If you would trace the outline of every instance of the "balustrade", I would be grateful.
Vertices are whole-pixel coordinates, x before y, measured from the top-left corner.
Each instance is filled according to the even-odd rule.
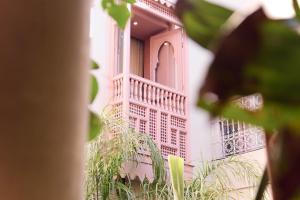
[[[185,115],[186,111],[185,106],[186,97],[182,94],[175,90],[162,85],[140,77],[134,75],[130,75],[129,80],[129,84],[130,88],[129,91],[129,95],[130,99],[134,100],[141,103],[146,103],[153,106],[157,107],[163,110],[169,111],[181,115]]]
[[[124,76],[120,75],[113,78],[113,100],[116,101],[121,100],[121,99],[123,96],[123,77]]]
[[[188,153],[186,146],[187,131],[186,102],[186,96],[183,94],[173,89],[152,81],[145,79],[135,75],[124,76],[121,74],[113,78],[113,104],[117,105],[120,104],[128,108],[128,112],[124,116],[129,122],[129,127],[143,134],[148,134],[156,142],[164,157],[170,154],[181,156],[186,160]],[[147,154],[144,151],[143,154]]]

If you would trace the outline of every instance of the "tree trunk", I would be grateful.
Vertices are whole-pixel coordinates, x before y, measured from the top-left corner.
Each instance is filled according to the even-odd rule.
[[[82,199],[83,167],[83,160],[84,146],[87,130],[88,76],[88,46],[89,0],[30,0],[24,1],[2,0],[0,6],[0,100],[0,199],[7,200],[77,200]]]

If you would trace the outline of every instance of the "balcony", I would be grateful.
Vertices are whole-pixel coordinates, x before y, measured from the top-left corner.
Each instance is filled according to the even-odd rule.
[[[129,127],[140,133],[148,134],[154,141],[162,152],[162,156],[166,159],[168,155],[174,155],[182,157],[185,161],[185,170],[187,175],[191,175],[192,167],[186,163],[188,163],[190,154],[187,143],[188,139],[187,114],[187,110],[186,103],[187,99],[185,95],[173,89],[144,78],[131,74],[127,76],[121,74],[113,77],[113,88],[112,103],[116,111],[116,116],[121,117],[126,121],[128,121]],[[146,159],[142,160],[146,164],[151,164],[151,161]],[[148,153],[144,153],[146,158]]]

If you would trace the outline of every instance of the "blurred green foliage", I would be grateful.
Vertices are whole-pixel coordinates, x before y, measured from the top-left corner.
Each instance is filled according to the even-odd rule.
[[[300,38],[297,29],[299,26],[299,18],[295,18],[287,20],[273,20],[266,17],[257,18],[256,16],[249,17],[248,23],[232,25],[233,21],[227,20],[232,12],[213,4],[202,0],[198,1],[189,1],[179,0],[177,9],[189,36],[205,48],[213,49],[215,57],[210,69],[210,76],[204,84],[209,85],[207,92],[221,91],[223,86],[223,94],[216,94],[220,99],[216,102],[211,102],[206,99],[204,94],[200,94],[198,105],[203,108],[215,114],[229,118],[236,119],[261,126],[270,131],[275,129],[279,130],[285,127],[296,131],[300,131],[300,81],[299,77],[300,73]],[[255,112],[247,111],[232,103],[232,98],[239,96],[250,95],[256,93],[262,94],[264,101],[264,105],[262,109]],[[247,48],[252,48],[248,43],[256,45],[253,48],[254,55],[250,58],[239,58],[241,50],[247,52]],[[223,68],[229,63],[234,65],[234,60],[243,59],[238,67],[233,67]],[[219,59],[224,62],[213,62]],[[225,85],[231,90],[226,91]],[[218,86],[220,90],[213,90]],[[227,45],[230,40],[231,46]],[[229,29],[229,25],[234,28]],[[255,38],[251,36],[255,34]],[[209,48],[213,45],[214,48]]]
[[[89,131],[88,140],[91,141],[97,137],[102,131],[103,127],[103,123],[100,117],[95,113],[91,111],[89,113]]]
[[[88,140],[90,141],[96,138],[101,132],[103,128],[103,122],[100,116],[92,111],[93,110],[89,109],[89,129]],[[91,105],[93,103],[99,91],[99,85],[97,80],[95,76],[91,74],[90,79],[91,82],[90,87],[90,95],[89,100]],[[90,69],[93,70],[97,70],[100,68],[98,64],[98,63],[93,60],[92,59]]]
[[[101,3],[102,7],[117,23],[120,28],[125,29],[126,24],[130,17],[130,12],[128,8],[128,4],[132,4],[135,3],[135,0],[122,0],[118,1],[114,0],[102,0]]]
[[[99,89],[98,83],[96,77],[93,75],[92,74],[90,79],[91,81],[91,85],[90,89],[91,87],[90,96],[90,103],[92,103],[96,97]]]
[[[203,47],[211,49],[214,46],[212,45],[220,36],[220,28],[226,21],[231,15],[233,11],[220,6],[215,5],[207,2],[207,1],[200,0],[198,1],[178,1],[177,6],[177,11],[180,16],[182,21],[184,25],[185,30],[190,38],[194,40],[203,46]]]

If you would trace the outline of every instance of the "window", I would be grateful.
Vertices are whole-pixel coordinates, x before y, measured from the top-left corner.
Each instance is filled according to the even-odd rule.
[[[130,44],[130,72],[136,75],[143,77],[144,75],[144,42],[141,40],[131,37]]]
[[[223,157],[227,157],[227,156],[245,153],[263,148],[264,148],[265,144],[264,132],[262,128],[247,124],[243,122],[226,119],[220,119],[218,123],[219,129],[221,133],[222,139],[222,147]],[[244,97],[236,101],[240,106],[246,109],[250,110],[254,110],[259,109],[262,105],[262,100],[260,95],[251,95],[253,96]]]

